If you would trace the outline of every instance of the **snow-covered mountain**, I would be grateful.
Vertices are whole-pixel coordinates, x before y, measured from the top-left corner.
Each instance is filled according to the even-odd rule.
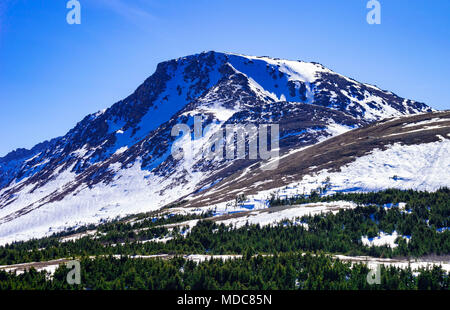
[[[176,124],[184,123],[192,127],[194,118],[200,116],[209,129],[202,138],[192,141],[193,154],[198,154],[212,138],[215,132],[228,124],[280,124],[279,150],[282,155],[319,142],[341,133],[387,118],[433,111],[425,104],[402,98],[368,84],[363,84],[336,73],[319,64],[225,53],[207,52],[160,63],[154,73],[128,97],[105,110],[87,116],[65,135],[40,144],[29,150],[19,149],[0,159],[0,243],[41,236],[70,227],[139,212],[156,209],[188,195],[208,189],[224,179],[254,164],[259,160],[230,160],[210,161],[198,156],[176,159],[171,154],[172,145],[178,139],[170,134]]]

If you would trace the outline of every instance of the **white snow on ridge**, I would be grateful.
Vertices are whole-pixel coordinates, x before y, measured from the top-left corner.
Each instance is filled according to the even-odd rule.
[[[13,199],[15,199],[14,203],[6,207],[0,208],[0,232],[5,224],[3,223],[4,219],[3,218],[9,215],[14,212],[18,211],[26,207],[31,204],[44,198],[48,195],[56,190],[65,187],[63,186],[75,179],[75,173],[70,172],[76,164],[74,164],[68,168],[61,172],[55,173],[55,178],[32,192],[35,185],[28,185],[23,188],[20,193],[16,194]],[[10,188],[5,188],[0,191],[0,197],[4,198],[3,194]],[[0,200],[0,204],[5,204],[9,202],[9,200],[3,199]],[[11,186],[15,186],[26,181],[26,178],[20,182]]]
[[[332,136],[327,137],[323,137],[318,140],[321,142],[327,140],[335,136],[342,134],[351,130],[355,128],[356,127],[352,127],[344,125],[339,124],[334,121],[335,120],[329,119],[326,131]]]
[[[388,188],[411,189],[434,191],[442,187],[446,187],[450,186],[450,147],[450,142],[447,138],[446,140],[425,144],[405,146],[407,145],[394,144],[384,151],[377,149],[365,156],[358,158],[353,162],[341,168],[341,171],[332,173],[324,172],[321,173],[315,178],[320,179],[329,177],[331,181],[332,191],[348,191],[353,189],[357,189],[363,191],[371,191],[382,190]]]
[[[286,220],[292,221],[296,224],[305,226],[307,229],[307,225],[303,223],[297,223],[295,219],[308,215],[312,215],[323,214],[331,212],[335,213],[341,209],[351,209],[356,207],[356,204],[352,202],[342,201],[336,201],[338,202],[317,203],[313,203],[287,207],[287,208],[277,211],[275,209],[266,212],[254,211],[245,216],[233,218],[216,222],[219,224],[232,225],[237,228],[244,226],[246,223],[253,224],[259,224],[260,226],[273,225]]]
[[[199,181],[200,175],[192,174],[190,184],[168,188],[174,181],[170,178],[157,177],[147,170],[142,170],[139,163],[135,163],[132,167],[118,171],[114,180],[111,184],[100,183],[91,188],[84,186],[80,187],[75,193],[65,196],[62,200],[49,203],[17,218],[0,225],[0,245],[12,242],[47,236],[59,231],[92,223],[98,223],[102,220],[111,220],[115,218],[138,213],[155,210],[179,197],[187,194],[194,190],[195,183]],[[6,208],[1,210],[7,214],[12,210]],[[165,195],[159,195],[160,190],[165,190]],[[34,201],[33,198],[27,201]]]
[[[304,194],[308,195],[313,191],[328,185],[327,195],[339,192],[361,192],[378,191],[390,188],[423,190],[428,191],[435,191],[441,188],[450,186],[450,140],[446,139],[431,143],[409,146],[397,144],[392,145],[385,151],[377,149],[341,168],[340,172],[330,172],[323,170],[316,174],[308,175],[298,181],[282,187],[261,191],[254,195],[248,196],[249,200],[267,201],[271,195],[284,199],[298,195]]]
[[[253,92],[262,100],[266,99],[263,97],[265,96],[270,98],[274,101],[280,101],[281,99],[281,95],[279,99],[276,94],[268,91],[266,90],[253,79],[254,78],[248,77],[249,85]]]
[[[191,150],[178,164],[176,171],[167,177],[161,177],[148,170],[142,170],[140,157],[125,169],[121,169],[121,164],[117,163],[109,166],[109,170],[115,173],[114,179],[109,184],[101,183],[97,184],[90,188],[83,184],[78,187],[75,192],[67,195],[60,201],[49,202],[38,208],[9,221],[1,222],[2,218],[22,209],[56,191],[59,192],[76,180],[76,174],[70,172],[73,166],[61,172],[55,171],[55,179],[49,182],[35,191],[31,192],[34,185],[30,185],[19,192],[16,202],[9,206],[0,209],[0,245],[12,242],[42,237],[74,227],[98,223],[103,220],[111,220],[118,217],[156,210],[194,191],[198,183],[204,178],[206,173],[198,171],[193,167],[201,157],[204,147],[216,131],[237,110],[227,109],[215,100],[213,106],[206,103],[193,112],[197,113],[204,109],[217,116],[219,122],[211,125],[201,138],[191,141],[189,136],[185,136],[184,140],[176,142],[184,146],[190,146]],[[116,154],[122,153],[127,150],[127,145],[117,149]],[[186,178],[186,183],[180,182],[180,178]],[[7,190],[3,189],[0,194]],[[169,146],[168,153],[171,151]]]
[[[450,186],[450,140],[441,137],[441,141],[417,145],[405,145],[395,144],[390,146],[384,151],[377,149],[366,155],[358,158],[354,161],[342,167],[339,172],[329,172],[324,170],[312,175],[307,175],[299,181],[286,186],[261,192],[254,196],[261,198],[274,193],[281,198],[290,197],[301,194],[308,194],[313,190],[324,186],[328,177],[330,187],[327,193],[330,194],[338,192],[364,192],[384,190],[390,188],[423,190],[428,191],[435,191],[441,188]]]
[[[403,128],[415,127],[418,126],[432,124],[438,122],[443,122],[448,121],[448,119],[436,118],[432,118],[434,119],[426,120],[422,121],[413,123],[407,123],[403,125]]]
[[[297,61],[281,59],[276,59],[268,57],[254,56],[245,55],[241,54],[227,53],[228,55],[236,57],[230,57],[230,63],[238,70],[244,73],[246,73],[239,64],[244,60],[250,60],[255,62],[260,61],[264,62],[270,65],[278,67],[279,65],[279,70],[289,76],[289,80],[296,80],[306,82],[314,82],[317,78],[316,74],[319,72],[333,72],[318,64],[313,63],[309,62]]]
[[[361,105],[365,110],[364,114],[364,118],[368,120],[375,120],[394,116],[398,116],[402,114],[400,112],[384,102],[382,98],[376,96],[370,95],[366,92],[365,98],[362,100],[358,100],[350,95],[346,90],[341,90],[341,93],[348,98],[352,102],[348,105],[351,106],[357,104]],[[374,103],[381,109],[375,109],[370,107],[368,103]]]

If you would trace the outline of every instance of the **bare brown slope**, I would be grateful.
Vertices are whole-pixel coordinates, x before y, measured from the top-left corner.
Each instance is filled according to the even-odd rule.
[[[274,170],[263,171],[258,164],[251,166],[244,176],[242,170],[226,178],[211,188],[194,196],[185,206],[204,206],[234,199],[239,192],[246,195],[255,194],[260,191],[284,186],[299,180],[304,176],[326,169],[333,171],[339,171],[341,167],[352,162],[359,157],[369,153],[375,149],[385,149],[389,145],[396,143],[407,145],[421,144],[439,141],[441,137],[450,138],[450,111],[442,111],[392,119],[381,122],[351,131],[280,158],[278,169]],[[420,123],[436,118],[440,119],[432,124]]]

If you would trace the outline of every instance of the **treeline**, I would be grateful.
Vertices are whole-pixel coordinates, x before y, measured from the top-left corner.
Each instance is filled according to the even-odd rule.
[[[390,190],[377,193],[355,194],[338,194],[326,197],[297,197],[283,201],[285,205],[321,201],[333,201],[342,200],[353,201],[361,205],[353,209],[341,210],[335,214],[329,213],[312,216],[306,216],[272,226],[246,225],[238,229],[202,219],[189,231],[185,231],[183,227],[176,228],[169,232],[168,228],[161,225],[189,220],[195,218],[206,218],[212,214],[194,215],[178,215],[143,218],[137,222],[119,222],[101,225],[98,229],[99,235],[68,242],[60,243],[58,238],[47,238],[0,247],[0,261],[2,265],[35,261],[40,261],[77,256],[121,254],[127,255],[172,254],[242,254],[249,252],[256,254],[267,254],[303,251],[322,251],[335,254],[356,255],[367,255],[377,257],[392,257],[399,256],[418,257],[431,254],[442,255],[450,255],[450,232],[447,228],[450,215],[450,191],[446,188],[433,193],[410,191]],[[397,241],[398,246],[394,249],[386,245],[369,247],[363,244],[361,240],[364,235],[370,238],[377,236],[381,231],[389,234],[396,230],[400,236]],[[140,242],[170,235],[172,239],[165,242]],[[404,208],[399,207],[400,202],[407,203]],[[273,201],[273,205],[277,205],[277,201]]]
[[[24,262],[28,262],[48,260],[67,257],[75,255],[81,256],[85,255],[108,254],[114,254],[116,243],[121,249],[121,243],[130,244],[134,242],[147,240],[164,236],[168,233],[168,229],[162,226],[196,219],[204,219],[212,216],[212,211],[207,211],[200,214],[190,214],[186,215],[174,214],[167,214],[161,215],[154,213],[150,216],[141,215],[137,217],[123,219],[101,224],[96,226],[92,225],[80,227],[69,232],[58,233],[48,237],[21,242],[17,242],[0,247],[0,265],[6,265]],[[61,242],[61,238],[75,234],[86,232],[90,230],[96,230],[95,238],[92,236],[83,237],[77,240]]]
[[[337,193],[330,195],[320,195],[319,192],[325,192],[326,190],[314,191],[309,195],[296,195],[292,197],[285,198],[281,198],[274,195],[270,198],[270,206],[291,205],[295,205],[309,203],[338,201],[351,201],[364,206],[370,205],[381,206],[388,204],[393,205],[397,205],[400,203],[406,203],[406,211],[411,211],[421,219],[429,220],[431,225],[438,227],[450,227],[450,188],[441,188],[435,192],[431,192],[410,190],[388,189],[383,191],[363,193]]]
[[[102,238],[96,239],[85,237],[79,240],[62,243],[43,249],[34,249],[30,251],[14,248],[0,248],[0,264],[9,264],[27,261],[37,261],[76,256],[120,254],[133,255],[137,254],[142,255],[166,253],[171,254],[243,254],[249,251],[253,253],[268,254],[283,252],[302,251],[321,251],[351,255],[367,255],[377,257],[410,256],[418,257],[429,254],[450,254],[450,231],[438,231],[433,227],[429,227],[426,222],[419,221],[413,214],[405,213],[394,207],[386,210],[382,207],[368,206],[347,210],[342,210],[335,214],[329,213],[324,215],[308,216],[301,217],[295,221],[286,221],[275,226],[245,225],[239,229],[209,221],[201,221],[183,236],[180,230],[171,232],[173,239],[165,242],[152,242],[140,243],[134,240],[116,244],[105,243]],[[387,232],[395,230],[402,234],[411,234],[409,239],[399,238],[397,248],[393,249],[388,246],[375,246],[369,247],[362,244],[361,236],[376,236],[380,230]],[[155,227],[142,232],[146,234],[153,234],[156,229],[163,233],[165,229]],[[114,236],[116,232],[112,232],[110,236]]]
[[[16,276],[0,270],[0,289],[6,290],[17,289],[82,289],[86,290],[97,289],[103,290],[112,289],[182,290],[222,290],[237,289],[270,290],[280,289],[289,290],[309,289],[318,290],[350,290],[363,289],[367,290],[394,289],[448,289],[450,284],[449,275],[440,268],[421,269],[417,275],[412,270],[380,266],[380,284],[368,284],[367,277],[369,270],[366,265],[343,262],[322,254],[318,255],[295,253],[287,253],[268,257],[247,255],[241,259],[230,259],[225,261],[218,259],[197,263],[177,257],[170,260],[102,257],[91,259],[86,258],[81,260],[81,285],[69,285],[66,280],[68,270],[62,265],[51,278],[46,272],[38,272],[33,269]]]

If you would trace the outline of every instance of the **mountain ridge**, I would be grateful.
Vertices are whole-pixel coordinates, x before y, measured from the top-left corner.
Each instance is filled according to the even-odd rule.
[[[212,55],[216,54],[221,55],[230,55],[252,59],[265,59],[280,60],[292,62],[297,62],[317,65],[326,70],[328,70],[354,82],[360,83],[352,78],[348,78],[329,69],[317,62],[307,62],[300,60],[289,60],[277,58],[273,58],[268,56],[250,56],[248,55],[230,52],[223,52],[207,51],[209,52],[204,52],[187,56],[181,57],[166,61],[164,61],[158,64],[154,74],[147,78],[142,84],[137,87],[133,93],[123,99],[118,101],[108,108],[89,114],[76,124],[66,135],[47,140],[37,144],[30,149],[22,148],[15,149],[1,157],[0,156],[0,161],[7,161],[12,157],[14,153],[20,152],[24,153],[28,151],[31,152],[39,145],[49,143],[56,139],[62,138],[71,132],[76,130],[79,126],[83,127],[84,123],[89,120],[94,118],[94,119],[102,115],[107,111],[111,109],[117,111],[115,114],[123,111],[120,107],[121,104],[126,104],[137,98],[140,94],[145,93],[145,89],[149,87],[149,84],[155,84],[152,78],[156,73],[156,81],[158,77],[163,76],[162,70],[174,62],[180,61],[194,57],[204,55]],[[392,94],[398,97],[397,95],[389,91],[380,89],[375,85],[367,83],[361,83],[364,85],[371,87],[380,91]],[[413,99],[412,102],[416,102]]]
[[[450,184],[450,160],[443,154],[450,153],[450,110],[389,119],[346,132],[326,140],[281,156],[277,171],[262,171],[255,165],[246,171],[242,171],[223,179],[213,187],[199,193],[195,193],[184,203],[185,207],[194,207],[217,205],[235,198],[232,193],[248,196],[256,196],[252,200],[264,199],[265,195],[276,193],[285,196],[303,194],[309,195],[313,191],[326,185],[328,193],[359,191],[372,191],[393,188],[407,189],[415,182],[415,189],[434,191]],[[435,170],[432,174],[424,171],[437,160],[441,161],[431,168]],[[418,182],[422,177],[440,179],[433,182],[427,180]],[[383,165],[387,168],[375,177],[377,170]],[[365,158],[371,159],[358,166],[354,164]],[[362,186],[372,184],[368,187],[353,188],[350,184],[358,184]],[[428,157],[430,162],[420,161],[419,156]],[[407,156],[410,161],[416,156],[415,164],[404,160]],[[394,150],[390,156],[382,157],[384,153]],[[363,175],[368,178],[373,177],[371,182],[364,180]],[[333,180],[333,176],[344,180]],[[407,166],[400,169],[394,167]],[[396,174],[388,173],[394,170]],[[417,152],[419,147],[424,149]],[[367,171],[362,171],[365,166]],[[382,181],[381,175],[385,175]]]

